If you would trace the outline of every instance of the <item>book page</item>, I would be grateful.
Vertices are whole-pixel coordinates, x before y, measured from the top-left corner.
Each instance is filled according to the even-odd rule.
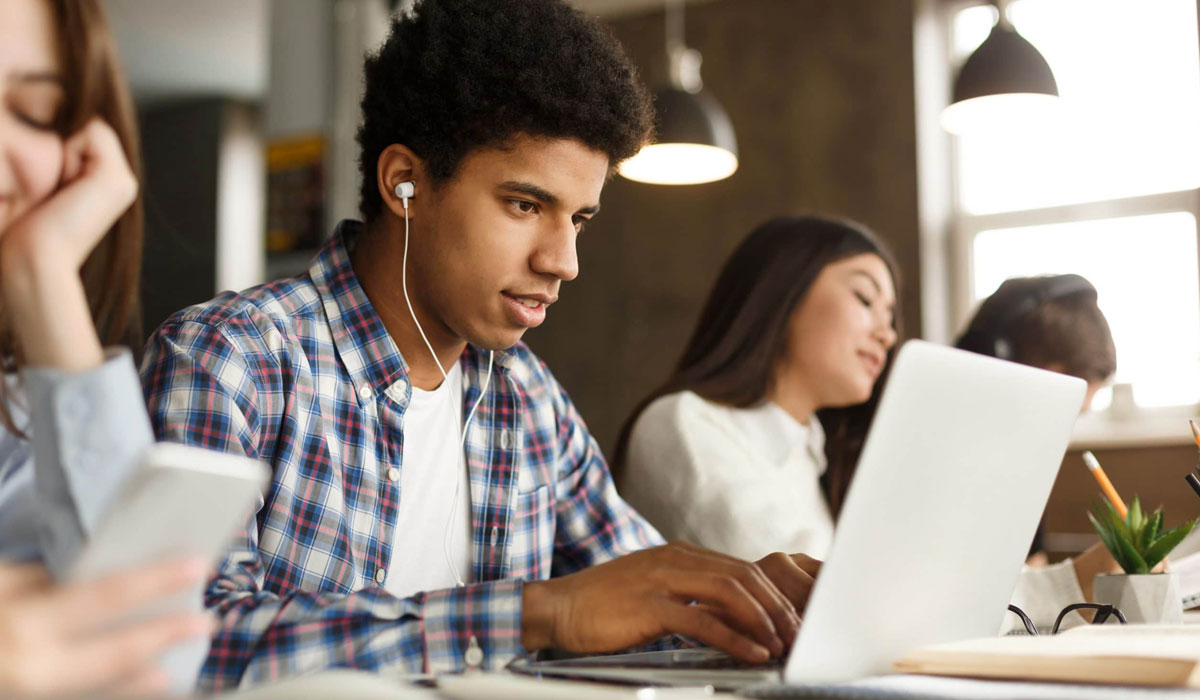
[[[1200,634],[1185,632],[1160,632],[1137,630],[1137,626],[1113,626],[1113,631],[1096,634],[1065,633],[1053,636],[983,638],[922,647],[910,653],[909,658],[930,654],[950,653],[955,655],[1010,656],[1153,658],[1189,660],[1200,662]],[[1137,631],[1116,632],[1121,628],[1131,628]]]
[[[1125,686],[1104,686],[1084,684],[986,680],[914,675],[890,675],[830,686],[840,692],[827,697],[877,698],[893,700],[898,697],[943,698],[958,700],[1022,700],[1026,698],[1041,700],[1127,700],[1140,697],[1200,699],[1200,693],[1185,691],[1172,691],[1159,688],[1147,689]],[[859,693],[845,692],[852,688]]]
[[[1102,624],[1100,625],[1084,625],[1066,630],[1060,633],[1064,635],[1081,636],[1105,635],[1110,636],[1167,636],[1173,637],[1184,636],[1200,636],[1200,624]]]

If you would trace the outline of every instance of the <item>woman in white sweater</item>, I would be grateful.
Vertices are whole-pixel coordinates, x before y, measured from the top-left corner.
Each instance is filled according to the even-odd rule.
[[[821,559],[826,553],[897,339],[895,268],[890,253],[868,230],[850,223],[811,217],[773,219],[752,232],[726,262],[673,376],[639,406],[621,434],[613,463],[620,493],[669,539],[680,539],[740,557],[754,557],[770,551],[801,551]],[[1068,564],[1024,573],[1015,599],[1041,625],[1052,620],[1062,606],[1085,599],[1078,583],[1113,563],[1095,548],[1079,560],[1083,569]]]
[[[754,230],[733,253],[721,272],[674,374],[634,412],[618,443],[613,466],[620,492],[668,538],[690,541],[737,556],[783,548],[821,558],[825,553],[897,339],[895,267],[889,252],[868,230],[855,224],[810,216],[773,219]]]

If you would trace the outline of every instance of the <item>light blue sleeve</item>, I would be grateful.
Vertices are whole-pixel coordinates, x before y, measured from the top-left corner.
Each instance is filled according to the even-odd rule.
[[[0,439],[0,559],[41,560],[56,578],[61,578],[99,525],[121,487],[138,467],[139,461],[154,440],[145,405],[138,374],[127,349],[107,350],[105,363],[90,371],[73,373],[47,368],[23,368],[22,377],[28,408],[28,441],[9,434]],[[163,653],[158,665],[169,675],[173,694],[190,693],[208,649],[207,638],[179,644]],[[194,610],[202,610],[202,595],[196,590]]]
[[[0,560],[13,561],[36,561],[41,559],[37,524],[39,519],[34,492],[31,450],[27,442],[12,433],[5,431],[0,434],[0,478]]]
[[[139,459],[154,440],[142,395],[138,375],[128,350],[109,350],[105,363],[96,369],[75,373],[46,368],[26,368],[22,370],[32,425],[35,500],[38,504],[37,532],[42,560],[56,577],[60,577],[81,549],[88,536],[93,533],[117,492],[137,467]]]

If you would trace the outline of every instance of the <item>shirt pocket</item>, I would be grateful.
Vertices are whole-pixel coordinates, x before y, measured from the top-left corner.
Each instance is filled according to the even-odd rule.
[[[518,488],[514,496],[510,535],[510,544],[507,555],[509,576],[527,580],[540,580],[549,578],[553,554],[555,522],[554,505],[552,499],[553,494],[550,485],[535,485],[532,491],[523,492]]]

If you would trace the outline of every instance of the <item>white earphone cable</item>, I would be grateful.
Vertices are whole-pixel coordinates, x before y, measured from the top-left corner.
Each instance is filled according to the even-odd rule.
[[[448,379],[447,373],[441,364],[414,312],[407,290],[406,281],[407,260],[409,241],[408,197],[402,197],[402,202],[405,214],[405,234],[402,267],[402,289],[407,307],[420,335],[444,380]]]
[[[451,553],[454,540],[454,531],[452,526],[456,513],[462,478],[461,471],[456,478],[455,491],[444,534],[444,549],[446,557],[457,586],[465,586],[464,582],[460,575]],[[475,402],[467,418],[463,428],[460,445],[460,451],[466,461],[465,445],[468,429],[478,407],[486,393],[489,386],[492,373],[494,352],[489,351],[489,357],[488,370],[478,398]]]
[[[412,306],[407,290],[406,278],[409,237],[408,197],[400,195],[405,214],[405,234],[402,267],[402,288],[407,307],[420,335],[443,377],[443,381],[448,381],[448,376],[424,332]],[[451,551],[453,543],[453,521],[455,517],[461,488],[462,474],[456,467],[455,490],[444,533],[443,541],[445,558],[457,586],[464,586],[465,584],[455,563]],[[490,350],[487,373],[479,395],[468,415],[461,431],[459,452],[466,461],[465,445],[467,432],[473,418],[489,387],[493,368],[494,352]]]

